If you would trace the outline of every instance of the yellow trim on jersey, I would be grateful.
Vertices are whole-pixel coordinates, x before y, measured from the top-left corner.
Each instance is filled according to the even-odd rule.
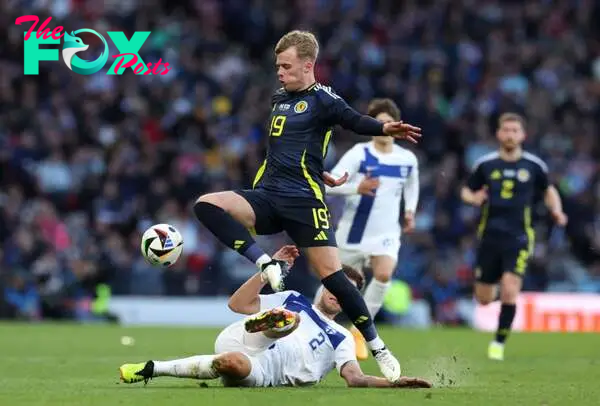
[[[318,184],[313,180],[308,172],[305,162],[306,150],[306,148],[303,152],[301,160],[301,166],[303,173],[304,176],[308,183],[310,187],[313,191],[317,199],[324,204],[322,191],[321,190]]]
[[[266,158],[263,162],[263,163],[259,168],[255,176],[252,187],[254,189],[255,187],[262,177],[264,173],[266,168],[267,161]]]
[[[489,204],[485,204],[482,209],[481,217],[480,222],[478,228],[478,235],[480,239],[482,237],[484,232],[487,225],[488,218],[489,214]]]
[[[534,252],[535,236],[535,231],[532,226],[531,206],[526,206],[524,212],[524,219],[525,231],[528,237],[528,249],[530,254]]]
[[[323,157],[325,157],[327,152],[328,144],[329,144],[332,133],[332,129],[331,129],[327,131],[325,135],[323,145],[323,149],[322,154],[323,152]]]

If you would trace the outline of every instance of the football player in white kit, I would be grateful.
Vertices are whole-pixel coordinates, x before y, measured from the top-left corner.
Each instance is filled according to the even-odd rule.
[[[404,377],[392,384],[386,379],[363,374],[355,357],[354,342],[350,332],[332,320],[342,310],[335,297],[325,289],[317,304],[313,306],[307,298],[294,291],[285,291],[268,295],[260,295],[265,283],[259,274],[255,274],[230,297],[229,308],[238,313],[252,315],[225,328],[218,336],[215,343],[215,354],[194,356],[170,361],[151,361],[135,364],[125,364],[120,367],[120,378],[124,383],[146,382],[154,377],[167,376],[198,379],[221,379],[225,386],[267,387],[278,386],[304,386],[319,383],[332,369],[337,369],[343,379],[352,387],[377,387],[430,388],[432,384],[422,379]],[[292,264],[299,251],[293,246],[285,246],[274,257]],[[364,277],[358,271],[346,266],[343,271],[357,286],[364,282]]]
[[[414,153],[395,144],[393,137],[373,137],[370,142],[358,143],[344,154],[332,171],[332,176],[340,177],[347,173],[348,181],[343,185],[333,188],[327,188],[327,193],[333,195],[346,195],[346,204],[338,225],[336,236],[342,264],[361,270],[369,263],[373,271],[373,278],[365,290],[364,298],[373,319],[381,308],[397,263],[401,234],[402,230],[399,223],[401,198],[405,200],[404,231],[411,232],[414,228],[414,219],[419,197],[419,174],[418,161]],[[373,99],[369,105],[367,114],[382,122],[400,121],[400,111],[392,99]],[[364,339],[358,330],[351,328],[356,344],[357,358],[361,360],[368,358],[368,351]]]

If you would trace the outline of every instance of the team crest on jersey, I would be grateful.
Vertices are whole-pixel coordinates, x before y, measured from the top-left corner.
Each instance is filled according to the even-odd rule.
[[[302,100],[302,101],[297,102],[294,107],[294,112],[297,113],[302,113],[306,111],[308,107],[308,103],[306,101]]]
[[[530,174],[528,170],[526,169],[519,169],[517,173],[517,179],[521,182],[527,182],[530,178]]]

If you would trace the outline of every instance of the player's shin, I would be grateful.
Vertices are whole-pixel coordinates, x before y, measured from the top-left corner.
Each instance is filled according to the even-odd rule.
[[[198,379],[214,379],[220,376],[213,366],[213,362],[217,355],[200,355],[186,358],[168,361],[154,361],[154,377],[163,376]]]
[[[342,309],[365,338],[371,350],[379,350],[385,347],[384,343],[379,337],[366,304],[358,289],[354,286],[341,270],[322,279],[322,282],[326,289],[330,291],[337,299]]]
[[[235,250],[259,266],[269,262],[272,259],[258,246],[248,230],[231,215],[221,208],[213,204],[207,202],[199,201],[194,206],[194,212],[199,221],[225,245]]]
[[[377,314],[383,305],[385,296],[388,290],[391,285],[391,281],[383,282],[380,281],[373,277],[365,290],[364,299],[370,314],[374,319]]]
[[[496,333],[495,340],[497,343],[504,344],[511,330],[513,321],[516,313],[516,304],[510,304],[502,303],[499,317],[498,328]]]

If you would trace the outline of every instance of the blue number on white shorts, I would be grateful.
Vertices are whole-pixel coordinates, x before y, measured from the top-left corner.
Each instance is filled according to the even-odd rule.
[[[319,333],[318,337],[311,340],[309,343],[313,351],[315,350],[321,345],[325,342],[325,337],[323,333],[321,333],[323,332]]]

